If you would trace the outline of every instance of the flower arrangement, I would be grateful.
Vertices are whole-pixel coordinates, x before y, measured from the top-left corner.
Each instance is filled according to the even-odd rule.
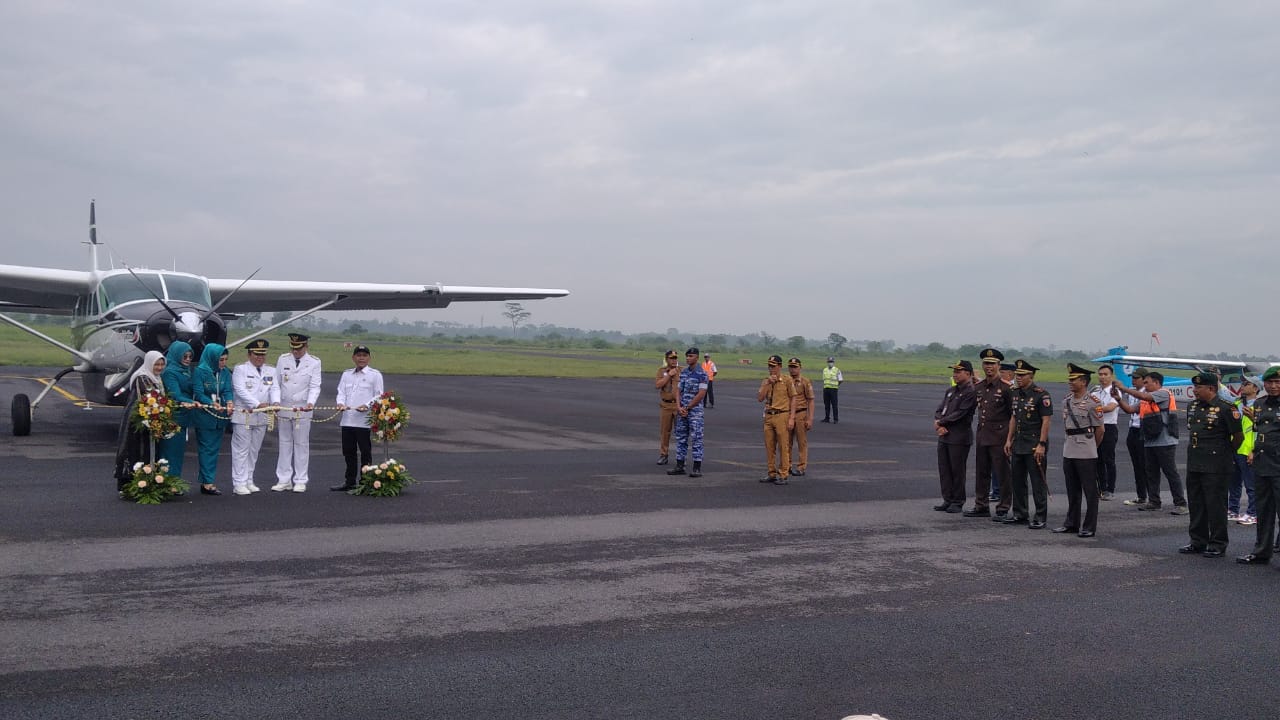
[[[167,460],[161,459],[152,463],[138,462],[134,464],[132,480],[123,487],[122,492],[125,497],[140,504],[158,504],[178,494],[184,493],[189,487],[180,477],[169,475],[169,465]]]
[[[367,422],[375,439],[382,442],[393,442],[399,439],[410,418],[410,414],[397,393],[393,391],[386,391],[369,404]]]
[[[356,487],[349,492],[353,495],[365,495],[379,497],[399,496],[404,487],[415,482],[414,478],[409,474],[406,467],[392,457],[384,462],[363,467],[361,477]]]
[[[157,388],[145,393],[139,397],[132,419],[133,426],[139,431],[149,433],[157,440],[172,438],[181,430],[180,426],[174,421],[172,403],[166,394]]]

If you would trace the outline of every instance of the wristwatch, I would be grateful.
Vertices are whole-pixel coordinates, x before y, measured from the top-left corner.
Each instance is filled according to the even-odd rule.
[[[1037,443],[1039,447],[1040,446],[1047,448],[1047,441],[1042,440]]]

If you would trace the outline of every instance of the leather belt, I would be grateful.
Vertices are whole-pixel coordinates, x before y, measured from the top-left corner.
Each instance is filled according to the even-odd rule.
[[[771,415],[788,412],[788,411],[773,409],[766,409],[765,412],[767,415]]]
[[[1065,434],[1069,436],[1072,436],[1088,434],[1092,434],[1092,428],[1081,428],[1077,429],[1066,429]]]

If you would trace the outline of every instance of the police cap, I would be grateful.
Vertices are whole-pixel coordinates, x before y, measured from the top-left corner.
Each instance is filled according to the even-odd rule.
[[[1014,364],[1014,368],[1015,374],[1024,375],[1034,374],[1039,369],[1024,359],[1017,359]]]
[[[310,337],[307,335],[299,333],[289,333],[288,335],[290,347],[294,349],[305,347],[309,341]]]
[[[360,354],[371,354],[370,350],[367,346],[363,345],[357,345],[353,350],[353,355]]]
[[[992,348],[987,348],[982,350],[979,356],[984,364],[989,363],[998,363],[1004,360],[1004,355],[999,350]]]
[[[668,359],[679,357],[674,349],[669,349],[665,351],[664,357]]]
[[[1201,372],[1192,377],[1192,382],[1194,386],[1201,386],[1215,388],[1219,387],[1219,379],[1217,375],[1211,372]]]
[[[770,355],[767,362],[769,366],[782,366],[782,359],[780,355]]]
[[[1264,381],[1276,379],[1280,379],[1280,367],[1276,366],[1272,366],[1264,372],[1261,378]]]
[[[788,367],[801,367],[803,362],[797,357],[791,357],[788,361]]]
[[[948,367],[953,370],[964,370],[973,373],[973,368],[972,363],[968,360],[963,359]]]
[[[691,356],[689,355],[695,356],[699,355],[699,349],[696,347],[691,347],[686,350],[685,356]]]
[[[1087,382],[1092,378],[1093,371],[1082,368],[1072,363],[1068,363],[1067,368],[1067,376],[1068,380],[1079,379],[1083,378]]]
[[[831,363],[835,362],[835,360],[834,356],[831,356],[827,357],[827,362],[831,362]]]
[[[1016,369],[1014,363],[1005,363],[1001,362],[1000,365],[1000,371],[1013,371]]]
[[[267,350],[269,347],[269,341],[263,337],[250,342],[246,346],[246,348],[250,354],[254,355],[263,356],[267,355]]]

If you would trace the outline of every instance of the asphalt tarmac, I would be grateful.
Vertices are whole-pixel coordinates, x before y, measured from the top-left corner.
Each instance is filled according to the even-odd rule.
[[[707,411],[705,477],[669,477],[656,465],[658,416],[655,393],[646,381],[388,377],[415,413],[407,438],[390,449],[422,481],[398,499],[357,498],[325,489],[342,479],[338,429],[332,422],[313,427],[312,488],[304,494],[270,492],[276,440],[268,438],[255,479],[264,492],[248,497],[195,495],[154,508],[119,501],[110,474],[119,409],[83,409],[55,393],[37,411],[32,436],[18,439],[0,422],[0,718],[207,718],[831,718],[876,711],[887,718],[1275,718],[1280,695],[1274,679],[1280,636],[1273,629],[1280,570],[1232,563],[1253,544],[1254,528],[1234,525],[1227,559],[1177,555],[1186,538],[1187,518],[1124,508],[1134,484],[1122,444],[1118,500],[1102,503],[1097,538],[1085,539],[934,512],[938,494],[932,412],[944,388],[940,385],[844,385],[840,424],[814,424],[809,474],[786,487],[764,484],[760,412],[752,383],[716,383],[717,406]],[[0,368],[0,400],[36,391],[49,369]],[[1051,528],[1066,514],[1056,451],[1050,465]],[[219,483],[229,492],[229,438],[219,466]],[[321,403],[331,402],[336,376],[327,377]]]

